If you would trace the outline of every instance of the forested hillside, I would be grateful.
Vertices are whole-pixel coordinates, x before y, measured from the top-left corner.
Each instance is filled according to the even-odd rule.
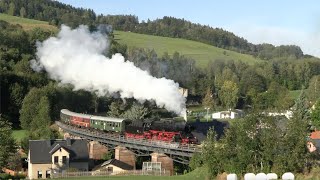
[[[212,111],[240,108],[246,112],[248,116],[231,123],[220,140],[211,129],[202,147],[202,154],[195,154],[190,164],[191,169],[202,166],[213,179],[218,173],[231,172],[242,174],[248,171],[255,172],[274,172],[281,173],[289,171],[297,173],[306,172],[317,165],[317,158],[306,151],[306,137],[311,130],[320,128],[319,116],[320,112],[320,60],[304,54],[298,46],[255,45],[225,30],[192,23],[188,21],[171,17],[139,23],[137,17],[124,15],[108,16],[95,14],[92,10],[77,8],[54,1],[44,0],[1,0],[0,11],[9,15],[0,14],[0,89],[1,93],[0,126],[1,145],[0,150],[0,169],[7,166],[10,157],[19,157],[14,154],[17,148],[11,135],[11,128],[26,130],[26,136],[18,144],[27,152],[29,139],[42,139],[59,138],[57,131],[53,126],[55,120],[59,119],[59,111],[65,108],[81,113],[96,113],[101,115],[139,120],[147,118],[172,118],[178,115],[156,106],[153,100],[141,102],[132,98],[118,99],[120,93],[103,95],[85,90],[75,89],[75,85],[61,83],[52,79],[46,70],[36,71],[31,68],[31,61],[37,58],[37,41],[41,42],[51,37],[56,36],[61,24],[66,24],[74,28],[81,24],[88,25],[87,33],[97,32],[100,24],[110,24],[114,29],[123,31],[108,31],[108,36],[98,36],[109,40],[109,48],[101,50],[100,56],[106,61],[111,60],[102,56],[110,57],[116,53],[121,53],[125,58],[125,63],[133,64],[156,78],[165,78],[170,79],[189,90],[189,96],[199,98],[186,104],[187,106],[197,104],[201,109],[208,108]],[[200,68],[192,57],[185,53],[207,53],[198,49],[205,49],[211,52],[202,59],[207,60]],[[291,109],[294,115],[290,120],[283,117],[265,117],[266,112],[282,112]],[[164,49],[152,46],[152,50],[147,43],[152,41],[169,46]],[[299,98],[295,99],[290,96],[290,90],[299,90]],[[174,49],[178,42],[187,47]],[[83,73],[87,67],[82,67],[74,70]],[[314,111],[310,112],[310,106],[316,103]],[[70,52],[74,54],[80,51],[76,49]],[[212,57],[219,57],[212,61],[208,61]],[[77,59],[66,56],[70,60]],[[151,35],[163,36],[167,37],[156,37]],[[110,26],[104,26],[109,30]],[[188,40],[198,41],[197,43]]]
[[[172,17],[165,17],[151,21],[150,20],[139,23],[138,17],[131,15],[96,15],[94,11],[90,9],[76,8],[56,1],[40,0],[2,0],[0,3],[0,13],[6,13],[10,15],[25,17],[49,22],[50,24],[58,26],[62,24],[66,24],[72,27],[76,27],[81,24],[89,25],[92,29],[97,24],[111,24],[115,30],[130,31],[145,34],[168,37],[187,39],[205,43],[211,45],[222,48],[242,53],[249,54],[264,60],[275,59],[299,59],[304,57],[304,55],[300,48],[300,47],[292,45],[284,45],[276,47],[270,44],[260,44],[256,45],[249,42],[241,37],[220,28],[215,28],[204,25],[196,24],[186,20]]]
[[[89,9],[75,8],[69,5],[64,4],[57,1],[45,0],[4,0],[0,2],[0,13],[5,13],[10,15],[17,16],[49,22],[50,24],[55,25],[67,24],[70,26],[75,27],[80,24],[84,24],[89,25],[94,24],[96,17],[95,13]]]
[[[320,73],[320,62],[315,58],[309,58],[302,61],[289,59],[271,60],[251,65],[243,62],[239,62],[222,58],[206,65],[206,68],[202,69],[197,68],[193,59],[182,56],[177,51],[170,56],[165,52],[158,55],[155,51],[142,48],[131,48],[128,50],[126,45],[117,43],[117,39],[113,40],[108,54],[111,55],[117,52],[120,52],[137,66],[147,71],[157,77],[165,77],[178,82],[181,86],[189,89],[191,94],[203,97],[210,96],[214,99],[214,104],[215,108],[227,107],[232,108],[254,107],[258,109],[286,109],[291,106],[293,102],[288,95],[288,90],[297,90],[303,87],[308,88],[310,98],[313,102],[318,98],[317,83],[315,83]],[[41,91],[45,91],[46,87],[50,82],[47,78],[45,73],[37,73],[30,69],[29,60],[35,58],[35,44],[37,40],[41,41],[54,34],[54,32],[43,29],[36,28],[31,30],[25,31],[17,25],[11,25],[2,21],[0,33],[1,43],[1,73],[2,77],[1,96],[1,110],[3,117],[7,117],[13,124],[18,125],[18,120],[21,114],[25,110],[21,109],[24,99],[27,101],[28,97],[24,98],[33,87],[37,88],[41,87]],[[78,100],[83,98],[88,100],[89,104],[80,106],[74,111],[101,111],[105,112],[111,109],[104,100],[97,104],[91,102],[100,102],[95,96],[89,93],[81,92],[72,92],[70,86],[67,92],[75,95],[68,95],[68,97],[76,96]],[[66,8],[75,9],[56,2],[43,1],[47,8]],[[227,103],[228,98],[227,91],[235,90],[232,104]],[[58,107],[51,109],[50,115],[53,121],[58,115]],[[54,98],[48,98],[50,105]],[[87,10],[77,9],[81,12],[87,12]],[[2,6],[8,1],[1,1]],[[39,1],[32,1],[28,4],[31,8],[31,3]],[[97,29],[93,25],[91,29]],[[72,108],[72,102],[68,105]],[[65,96],[65,91],[61,96]],[[14,6],[18,7],[19,3]],[[48,87],[56,87],[52,85]]]
[[[35,28],[39,28],[50,31],[57,31],[58,29],[57,27],[53,25],[49,25],[49,23],[48,22],[31,19],[23,18],[17,16],[13,16],[6,14],[0,13],[0,20],[6,21],[10,23],[11,24],[19,24],[23,29],[28,31],[30,30],[34,30]]]
[[[153,49],[158,55],[162,55],[167,53],[170,57],[176,52],[186,57],[194,59],[197,66],[203,68],[207,67],[208,63],[213,61],[220,60],[228,60],[241,61],[249,64],[262,63],[261,59],[253,57],[252,55],[245,54],[241,54],[237,52],[224,49],[198,42],[179,38],[172,38],[157,36],[135,33],[131,32],[119,31],[114,31],[114,39],[118,42],[122,44],[126,44],[129,50],[133,48],[144,48]]]
[[[145,34],[168,37],[181,38],[197,41],[212,45],[218,47],[235,51],[242,53],[250,54],[254,56],[262,59],[267,60],[275,58],[281,59],[298,59],[303,57],[303,53],[300,47],[292,45],[287,46],[283,45],[278,47],[276,47],[270,44],[263,44],[255,45],[240,37],[239,37],[232,33],[224,30],[220,28],[213,28],[209,26],[202,25],[193,23],[189,21],[183,19],[179,19],[172,17],[164,17],[161,19],[139,23],[138,18],[134,16],[122,15],[116,16],[97,16],[97,23],[107,23],[113,25],[114,28],[118,30],[129,31]]]

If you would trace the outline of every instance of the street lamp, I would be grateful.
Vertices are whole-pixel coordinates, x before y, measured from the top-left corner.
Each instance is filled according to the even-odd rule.
[[[205,109],[207,110],[207,114],[206,117],[208,123],[208,112],[210,108],[209,107],[205,107]]]

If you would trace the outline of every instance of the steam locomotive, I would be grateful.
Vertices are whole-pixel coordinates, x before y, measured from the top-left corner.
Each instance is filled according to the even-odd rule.
[[[83,128],[90,128],[99,130],[107,132],[114,132],[122,134],[129,138],[142,139],[146,139],[162,141],[169,142],[179,142],[183,144],[197,144],[197,138],[192,135],[191,131],[192,127],[183,121],[176,121],[172,119],[146,119],[141,121],[139,120],[134,120],[119,118],[108,117],[91,115],[72,112],[66,109],[62,109],[60,113],[60,120],[64,123]]]

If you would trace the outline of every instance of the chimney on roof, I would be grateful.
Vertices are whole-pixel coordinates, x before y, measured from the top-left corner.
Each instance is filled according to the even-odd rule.
[[[71,146],[71,139],[69,138],[66,139],[67,146]]]

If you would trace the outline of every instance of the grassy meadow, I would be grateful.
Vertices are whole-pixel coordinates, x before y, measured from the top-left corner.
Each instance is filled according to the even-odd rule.
[[[141,34],[130,32],[119,31],[115,31],[114,34],[117,41],[124,44],[127,44],[129,49],[134,47],[154,49],[159,56],[162,56],[166,51],[170,55],[177,51],[182,55],[192,58],[196,61],[197,66],[202,67],[206,67],[209,62],[215,60],[221,59],[241,61],[251,64],[259,62],[259,60],[250,55],[238,53],[236,52],[227,50],[202,43],[194,41],[176,38],[170,38],[166,37],[156,36]],[[8,22],[12,24],[20,24],[26,31],[31,30],[35,28],[41,28],[54,31],[58,31],[58,28],[49,24],[48,22],[30,19],[18,17],[0,13],[0,19]]]
[[[88,177],[79,177],[69,178],[67,179],[91,180],[99,180],[103,179],[112,180],[151,180],[149,179],[156,180],[204,180],[206,175],[206,169],[202,167],[183,175],[167,176],[148,176],[144,175],[138,176],[139,175],[133,176],[110,176],[92,177],[94,176]]]
[[[134,47],[154,49],[159,56],[162,56],[166,51],[170,56],[176,51],[185,56],[192,58],[196,60],[196,64],[200,67],[206,67],[209,61],[220,59],[239,60],[251,64],[259,62],[259,60],[250,55],[237,53],[237,52],[227,50],[202,43],[194,41],[176,38],[172,38],[156,36],[141,34],[130,32],[119,31],[115,31],[114,34],[117,41],[124,44],[127,44],[129,49]]]
[[[56,27],[51,25],[50,26],[48,22],[35,20],[31,19],[23,18],[15,16],[13,16],[6,14],[0,13],[0,20],[6,21],[12,24],[18,24],[22,26],[24,30],[31,30],[38,27],[41,28],[48,30],[58,31],[57,30],[59,29]]]
[[[289,92],[289,96],[294,99],[294,100],[298,98],[301,92],[301,90],[293,90]]]
[[[25,130],[13,130],[13,136],[17,142],[20,142],[25,136],[26,138],[26,135],[27,131]]]

